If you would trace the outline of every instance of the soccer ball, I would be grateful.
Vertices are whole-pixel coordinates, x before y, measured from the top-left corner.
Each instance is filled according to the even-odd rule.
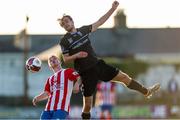
[[[26,62],[26,69],[29,71],[35,73],[33,72],[38,72],[41,68],[41,60],[38,58],[34,56],[32,57],[30,57]]]

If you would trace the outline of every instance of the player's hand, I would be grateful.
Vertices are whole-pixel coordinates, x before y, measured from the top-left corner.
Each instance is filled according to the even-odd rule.
[[[112,8],[114,9],[118,9],[117,8],[119,4],[119,2],[118,1],[114,1],[112,4]]]
[[[81,51],[76,54],[76,58],[84,58],[88,56],[88,53],[83,51]]]
[[[35,107],[37,102],[38,102],[36,97],[34,97],[32,101],[32,102]]]

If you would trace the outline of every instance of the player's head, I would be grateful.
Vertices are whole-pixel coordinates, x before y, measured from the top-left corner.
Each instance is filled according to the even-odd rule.
[[[63,15],[63,17],[58,19],[60,26],[64,28],[66,31],[71,32],[74,28],[74,22],[71,16],[67,15]]]
[[[55,70],[61,69],[61,62],[57,56],[53,55],[51,55],[48,59],[48,64],[50,69]]]

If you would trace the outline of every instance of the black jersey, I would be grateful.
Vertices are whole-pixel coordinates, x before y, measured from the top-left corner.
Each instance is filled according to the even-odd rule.
[[[97,63],[98,60],[96,55],[91,45],[91,43],[89,37],[89,33],[91,32],[92,26],[93,25],[88,25],[90,26],[83,26],[77,29],[77,32],[73,33],[66,33],[63,37],[60,42],[61,49],[63,54],[67,54],[72,55],[81,51],[84,51],[88,53],[88,56],[84,58],[76,59],[74,62],[74,67],[76,70],[81,72],[93,66]]]

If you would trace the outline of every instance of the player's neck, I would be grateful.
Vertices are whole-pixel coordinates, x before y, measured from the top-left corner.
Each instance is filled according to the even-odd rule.
[[[53,72],[54,70],[54,74],[55,73],[61,70],[62,69],[61,66],[56,66],[58,67],[54,68]]]
[[[75,27],[68,33],[73,33],[77,32],[77,29]]]

